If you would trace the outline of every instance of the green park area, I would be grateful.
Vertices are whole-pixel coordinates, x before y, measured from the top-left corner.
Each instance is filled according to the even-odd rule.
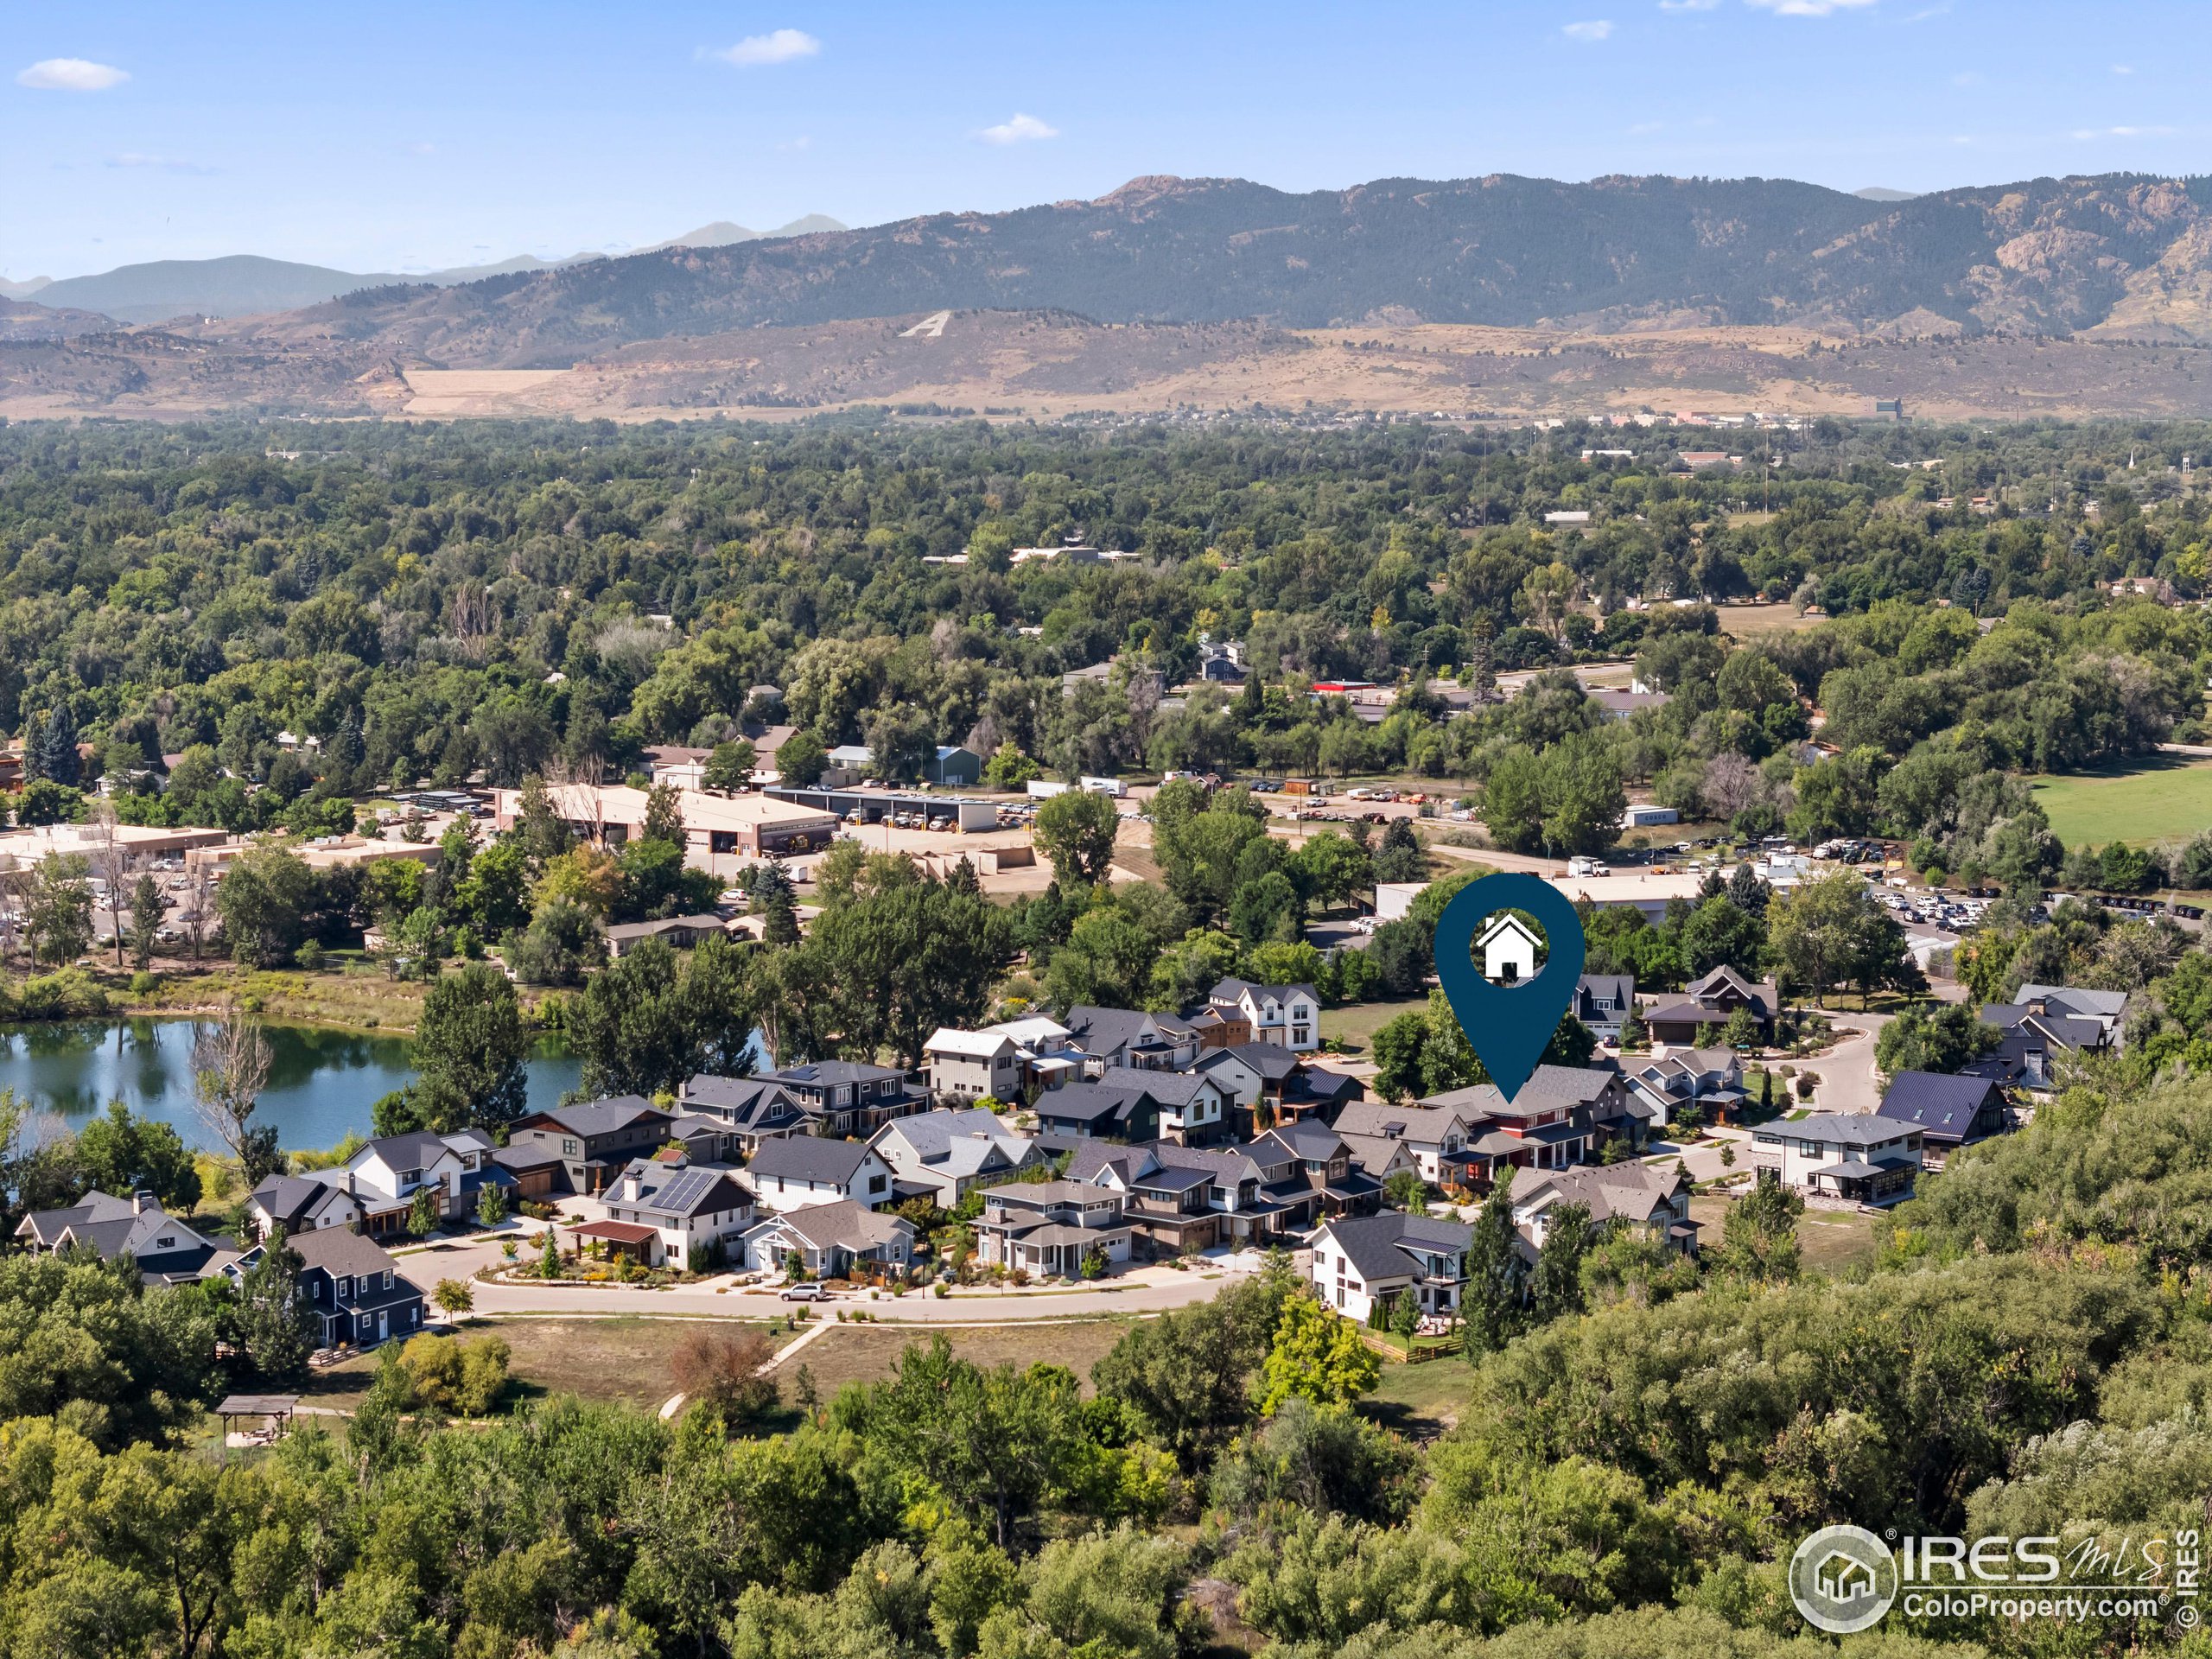
[[[2185,842],[2212,828],[2212,760],[2189,761],[2166,756],[2133,764],[2032,779],[2035,797],[2048,816],[2054,832],[2069,849],[2124,840],[2132,844]]]

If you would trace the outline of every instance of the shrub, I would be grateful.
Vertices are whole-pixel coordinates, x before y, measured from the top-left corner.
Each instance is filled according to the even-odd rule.
[[[495,1407],[506,1385],[511,1351],[505,1341],[494,1335],[465,1342],[426,1332],[411,1338],[400,1351],[399,1363],[407,1377],[415,1402],[420,1407],[470,1416],[486,1415]]]
[[[695,1402],[714,1407],[733,1426],[751,1423],[780,1404],[780,1387],[773,1376],[761,1375],[762,1368],[773,1356],[775,1347],[763,1331],[747,1328],[732,1332],[702,1328],[688,1335],[674,1353],[671,1368],[676,1387]]]

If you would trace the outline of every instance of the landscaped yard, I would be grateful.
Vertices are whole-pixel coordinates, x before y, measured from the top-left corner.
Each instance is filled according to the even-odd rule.
[[[2036,798],[2050,818],[2054,833],[2069,849],[2086,843],[2101,847],[2117,839],[2133,843],[2185,842],[2212,827],[2212,762],[2158,755],[2126,766],[2032,779]]]

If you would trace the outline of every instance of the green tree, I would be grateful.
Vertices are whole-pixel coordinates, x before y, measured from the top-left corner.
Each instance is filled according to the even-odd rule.
[[[1034,822],[1034,839],[1037,848],[1050,860],[1059,880],[1096,884],[1107,879],[1119,827],[1119,810],[1114,798],[1100,793],[1071,788],[1046,800],[1039,807]]]
[[[1863,880],[1852,871],[1839,869],[1811,876],[1791,893],[1779,896],[1769,908],[1768,930],[1770,948],[1792,984],[1812,992],[1818,1001],[1840,984],[1878,976],[1902,955],[1902,937],[1897,925],[1869,894]]]
[[[1286,1293],[1262,1372],[1261,1414],[1271,1414],[1293,1396],[1325,1406],[1343,1406],[1376,1388],[1380,1377],[1380,1358],[1360,1340],[1357,1326],[1330,1311],[1311,1293],[1300,1287]]]
[[[1515,1173],[1509,1165],[1496,1169],[1494,1185],[1479,1209],[1472,1228],[1462,1304],[1466,1351],[1471,1358],[1503,1348],[1524,1323],[1527,1270],[1512,1217],[1510,1191]]]
[[[89,866],[83,855],[48,854],[35,868],[23,906],[23,924],[35,961],[57,967],[73,961],[86,951],[92,941],[94,901],[89,881]]]
[[[258,847],[240,854],[228,867],[216,892],[216,904],[234,958],[244,964],[269,968],[289,963],[304,933],[303,918],[312,908],[315,883],[313,871],[296,854],[279,847]]]
[[[165,908],[160,886],[150,874],[142,873],[137,876],[130,892],[129,941],[135,966],[141,972],[149,971]]]
[[[289,1382],[306,1376],[308,1357],[320,1344],[320,1321],[299,1281],[305,1264],[279,1227],[263,1241],[255,1259],[238,1278],[235,1297],[228,1315],[228,1339],[244,1351],[259,1378],[274,1382]]]
[[[1930,1008],[1909,1007],[1885,1024],[1877,1038],[1876,1068],[1887,1077],[1908,1071],[1952,1074],[1992,1051],[2000,1039],[1997,1030],[1981,1020],[1973,1007],[1961,1004],[1942,1004]]]
[[[465,1123],[424,1125],[447,1134],[463,1126],[498,1130],[521,1116],[525,1105],[525,1064],[531,1046],[512,984],[497,967],[479,962],[435,980],[424,998],[413,1046],[413,1059],[423,1079],[461,1102],[466,1114]]]
[[[111,1101],[105,1115],[92,1118],[77,1135],[76,1159],[92,1186],[124,1198],[140,1190],[151,1192],[167,1211],[188,1216],[200,1200],[202,1185],[192,1156],[174,1126],[133,1116],[124,1101]]]
[[[606,959],[605,938],[589,912],[582,906],[562,897],[542,901],[526,930],[510,938],[505,948],[506,960],[522,982],[538,985],[572,986],[582,983],[588,971]]]
[[[753,742],[743,739],[716,743],[702,770],[702,785],[705,790],[728,792],[749,788],[757,757]]]
[[[1747,1282],[1770,1284],[1793,1280],[1799,1270],[1800,1250],[1796,1225],[1805,1207],[1802,1197],[1777,1181],[1761,1179],[1745,1196],[1732,1202],[1723,1222],[1723,1236],[1712,1263],[1717,1269]]]
[[[1583,1311],[1583,1267],[1593,1239],[1589,1207],[1580,1203],[1554,1205],[1545,1216],[1544,1236],[1529,1281],[1529,1296],[1533,1318],[1541,1324]]]
[[[802,730],[787,737],[774,754],[774,765],[779,782],[790,787],[808,788],[817,783],[829,766],[828,750],[821,739],[810,731]]]

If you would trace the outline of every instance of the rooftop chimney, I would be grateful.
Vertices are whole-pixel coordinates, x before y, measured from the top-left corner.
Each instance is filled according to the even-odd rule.
[[[156,1207],[155,1194],[147,1190],[140,1189],[133,1192],[131,1198],[133,1213],[143,1213],[149,1207]]]

